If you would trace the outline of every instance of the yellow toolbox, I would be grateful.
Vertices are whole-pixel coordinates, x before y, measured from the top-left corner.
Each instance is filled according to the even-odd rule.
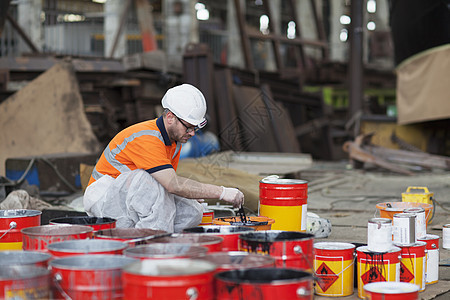
[[[406,202],[425,203],[433,205],[433,206],[430,211],[432,217],[433,215],[434,217],[434,205],[433,201],[434,193],[429,191],[427,187],[421,187],[409,186],[406,191],[407,192],[402,193],[402,202]],[[431,223],[431,219],[430,219],[428,223]]]

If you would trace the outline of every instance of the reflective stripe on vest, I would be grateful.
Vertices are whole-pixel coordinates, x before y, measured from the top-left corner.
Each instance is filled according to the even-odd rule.
[[[164,144],[164,140],[160,132],[156,130],[143,130],[138,132],[137,132],[126,138],[124,140],[121,144],[116,146],[117,147],[111,150],[110,149],[109,145],[105,148],[104,153],[105,159],[115,168],[121,173],[131,171],[127,166],[119,162],[115,157],[123,150],[120,149],[125,149],[128,143],[139,137],[147,135],[157,137]],[[92,177],[96,180],[105,175],[101,173],[94,168],[92,173]],[[181,143],[178,143],[174,154],[172,159],[176,157],[181,148]]]

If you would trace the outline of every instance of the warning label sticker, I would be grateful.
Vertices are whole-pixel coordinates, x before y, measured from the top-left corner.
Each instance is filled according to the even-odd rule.
[[[414,274],[401,262],[400,263],[400,281],[403,282],[411,282],[414,278]]]
[[[375,282],[386,281],[379,269],[376,267],[372,267],[360,277],[364,284]]]
[[[318,278],[317,283],[324,292],[326,292],[336,280],[338,280],[339,276],[334,273],[325,263],[322,263],[316,271],[316,275]]]

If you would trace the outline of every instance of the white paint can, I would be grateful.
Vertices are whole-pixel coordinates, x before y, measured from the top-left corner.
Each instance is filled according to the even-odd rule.
[[[399,214],[394,214],[393,219],[393,240],[394,244],[402,246],[410,246],[416,243],[415,227],[416,219],[416,215],[408,213],[397,213]]]
[[[439,272],[439,235],[434,235],[428,234],[425,238],[418,240],[426,243],[426,267],[425,278],[426,284],[432,284],[438,282]]]
[[[368,243],[367,247],[369,251],[378,252],[386,252],[390,250],[393,246],[392,239],[392,221],[387,218],[371,218],[368,222]]]
[[[450,250],[450,224],[445,224],[443,227],[443,248],[449,250]]]
[[[425,209],[421,207],[416,207],[414,208],[408,208],[403,211],[405,213],[411,213],[416,215],[415,229],[416,239],[420,239],[425,237],[427,233],[426,232],[426,220]]]

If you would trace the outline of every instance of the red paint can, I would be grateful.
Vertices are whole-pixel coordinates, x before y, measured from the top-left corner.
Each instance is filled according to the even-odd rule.
[[[420,298],[418,296],[419,292],[419,286],[410,283],[400,282],[375,282],[364,285],[364,290],[366,297],[365,299],[376,300],[416,300]]]
[[[155,244],[142,245],[127,249],[124,251],[124,255],[130,257],[141,259],[167,259],[190,258],[196,258],[205,255],[209,250],[205,247],[199,246],[195,246],[188,244],[164,243],[153,243]]]
[[[275,267],[275,259],[270,256],[240,251],[231,251],[227,252],[216,252],[205,255],[202,259],[211,262],[217,266],[216,272],[220,272],[225,271],[238,269],[259,268],[266,268]]]
[[[92,227],[96,231],[106,229],[111,229],[116,227],[116,219],[106,217],[100,218],[101,217],[85,216],[75,216],[71,217],[63,217],[51,219],[48,224],[55,225],[62,224],[79,225],[83,225]]]
[[[313,262],[313,239],[314,235],[306,233],[294,231],[278,231],[270,230],[268,231],[259,231],[243,233],[239,236],[240,244],[240,250],[253,253],[257,253],[265,255],[269,255],[275,258],[277,267],[296,268],[308,270],[312,270]]]
[[[307,181],[294,179],[282,179],[273,176],[269,176],[260,181],[259,186],[259,214],[275,220],[275,222],[272,226],[271,230],[299,231],[306,232],[307,210],[307,189],[308,185]]]
[[[70,240],[59,242],[54,243],[47,245],[48,252],[54,257],[61,257],[90,254],[92,255],[105,254],[110,254],[121,255],[127,246],[127,244],[123,242],[117,241],[87,239],[85,240]]]
[[[22,250],[22,236],[21,229],[40,225],[41,217],[42,212],[37,210],[16,209],[14,210],[0,210],[0,251],[5,250]]]
[[[213,225],[209,226],[201,226],[189,228],[184,229],[183,232],[189,234],[199,234],[207,236],[219,236],[224,239],[222,247],[222,251],[237,251],[239,248],[239,235],[244,232],[254,231],[254,228],[241,226],[225,225]]]
[[[67,240],[82,239],[86,239],[92,237],[93,228],[88,226],[76,225],[66,225],[62,224],[60,225],[44,225],[22,229],[21,231],[23,235],[23,249],[26,250],[35,251],[48,252],[47,245],[53,243]]]
[[[208,300],[215,299],[213,288],[213,277],[216,268],[214,264],[203,260],[193,259],[163,259],[161,260],[144,260],[125,267],[123,271],[123,277],[124,299],[132,300],[139,299],[185,299]]]
[[[196,246],[200,246],[208,248],[208,252],[215,252],[222,251],[223,238],[218,236],[209,236],[186,234],[172,234],[171,236],[152,239],[152,240],[148,241],[148,244],[157,243],[165,243],[190,244]]]
[[[47,268],[29,265],[23,266],[2,266],[0,269],[0,299],[49,299],[50,294],[49,275],[49,271]]]
[[[103,239],[120,241],[125,242],[131,247],[139,245],[146,244],[148,239],[157,237],[161,235],[170,234],[165,231],[143,228],[115,228],[111,229],[100,230],[93,233],[95,239]]]
[[[136,261],[135,259],[119,255],[79,255],[54,259],[50,263],[51,274],[53,285],[52,289],[54,298],[59,299],[123,299],[122,269],[126,266]]]
[[[51,254],[33,251],[4,251],[0,253],[0,268],[3,268],[4,266],[21,265],[23,266],[28,265],[42,267],[47,268],[49,262],[51,258]]]
[[[313,278],[312,274],[298,269],[278,268],[259,268],[257,269],[251,269],[235,270],[220,272],[215,275],[215,281],[216,299],[227,300],[245,299],[246,300],[261,300],[284,299],[313,299]]]

